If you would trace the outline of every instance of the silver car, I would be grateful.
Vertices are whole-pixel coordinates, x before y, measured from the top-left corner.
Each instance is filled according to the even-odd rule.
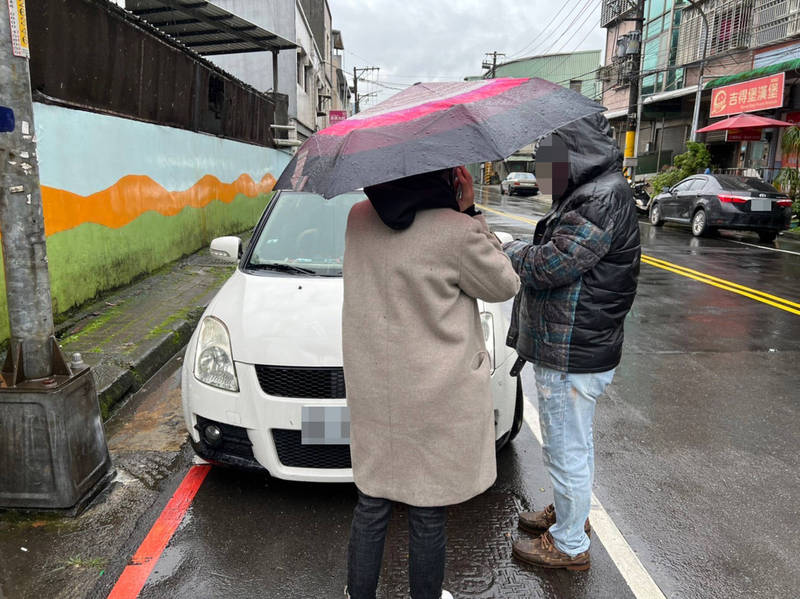
[[[506,194],[510,195],[519,194],[537,195],[540,191],[535,177],[532,173],[524,172],[511,172],[500,184],[501,195]]]

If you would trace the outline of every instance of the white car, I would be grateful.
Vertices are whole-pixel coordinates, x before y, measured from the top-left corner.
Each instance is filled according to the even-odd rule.
[[[500,184],[500,189],[501,195],[508,194],[508,195],[523,194],[538,195],[539,189],[535,175],[528,172],[511,172]]]
[[[350,207],[365,198],[362,192],[345,194],[326,201],[315,193],[277,192],[262,216],[243,256],[239,237],[221,237],[211,243],[211,254],[240,265],[207,307],[187,347],[182,374],[182,404],[186,424],[195,453],[209,462],[267,470],[274,478],[320,482],[351,482],[352,476],[349,447],[349,423],[342,363],[341,318],[343,295],[342,264],[346,223]],[[491,386],[495,405],[494,416],[498,449],[518,434],[522,424],[523,397],[519,380],[509,375],[517,354],[504,344],[508,326],[498,304],[479,303],[487,347],[493,361]],[[314,424],[325,422],[325,435],[308,434]]]

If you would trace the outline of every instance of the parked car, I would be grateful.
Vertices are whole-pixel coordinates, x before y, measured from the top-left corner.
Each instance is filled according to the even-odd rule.
[[[510,195],[519,194],[528,194],[535,195],[539,193],[539,188],[535,177],[532,173],[524,172],[511,172],[500,184],[500,188],[501,194],[506,194]]]
[[[349,419],[346,407],[346,384],[342,369],[341,316],[343,297],[342,265],[347,217],[352,205],[366,198],[361,192],[344,194],[327,201],[316,194],[280,191],[274,197],[261,218],[245,252],[238,237],[220,237],[211,242],[212,255],[239,265],[206,309],[188,345],[182,372],[182,402],[185,421],[195,453],[208,461],[247,468],[263,469],[280,479],[325,482],[352,481],[349,447]],[[488,351],[492,361],[492,386],[497,447],[501,447],[516,435],[522,426],[523,397],[519,378],[508,375],[517,357],[505,344],[508,325],[499,305],[477,302]],[[325,423],[325,438],[311,432],[321,422]],[[340,442],[330,444],[329,425]]]
[[[694,236],[702,236],[719,228],[752,230],[757,232],[762,242],[772,242],[780,231],[789,228],[791,217],[791,200],[771,185],[757,178],[709,174],[688,177],[671,188],[664,188],[661,193],[652,199],[648,218],[652,225],[659,226],[668,221],[690,224]]]

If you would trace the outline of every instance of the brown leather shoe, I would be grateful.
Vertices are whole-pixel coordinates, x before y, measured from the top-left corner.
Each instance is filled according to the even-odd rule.
[[[544,510],[532,512],[521,512],[519,515],[519,520],[518,524],[521,529],[536,534],[541,534],[549,529],[556,521],[556,515],[554,505],[550,503]],[[588,517],[584,526],[584,530],[587,535],[591,537],[591,528]]]
[[[512,552],[516,558],[526,563],[546,568],[562,568],[575,571],[584,571],[590,568],[589,550],[572,557],[557,549],[549,532],[546,532],[533,540],[525,539],[519,539],[513,543]]]

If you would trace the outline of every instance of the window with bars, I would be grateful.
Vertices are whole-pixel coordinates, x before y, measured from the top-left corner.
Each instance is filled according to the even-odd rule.
[[[706,58],[725,52],[750,45],[754,0],[712,0],[701,4],[709,26],[708,36],[705,42]],[[703,56],[704,24],[699,10],[690,7],[684,9],[678,44],[677,57],[677,64],[687,64],[701,60]]]

